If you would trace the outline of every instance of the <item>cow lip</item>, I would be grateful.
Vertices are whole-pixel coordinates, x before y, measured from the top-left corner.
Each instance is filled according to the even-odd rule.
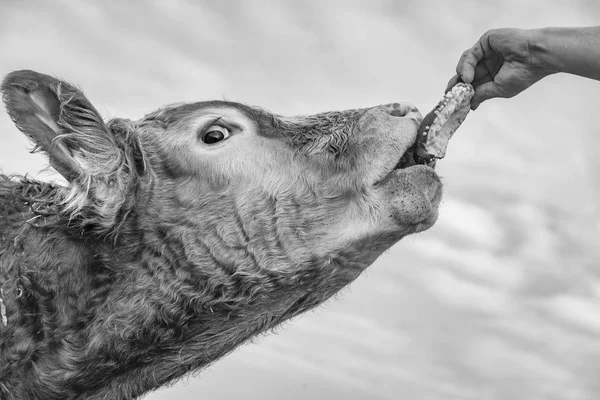
[[[415,143],[407,149],[398,161],[393,170],[404,169],[409,168],[415,165],[426,165],[434,169],[436,164],[437,159],[434,156],[428,159],[422,158],[417,155],[416,148],[417,144]]]
[[[421,165],[425,165],[435,171],[435,167],[437,159],[433,157],[427,160],[417,156],[416,151],[416,141],[404,152],[400,158],[396,163],[393,169],[389,170],[384,176],[376,181],[373,185],[374,187],[378,187],[386,181],[395,173],[402,170],[407,170],[413,167]]]

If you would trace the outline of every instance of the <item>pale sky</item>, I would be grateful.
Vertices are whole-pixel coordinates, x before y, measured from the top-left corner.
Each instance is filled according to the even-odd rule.
[[[437,168],[445,183],[445,196],[435,228],[403,240],[378,260],[354,284],[320,309],[287,323],[273,334],[256,339],[201,373],[145,397],[149,400],[173,399],[345,399],[469,399],[478,400],[549,399],[600,399],[600,134],[597,123],[600,113],[600,82],[558,74],[544,80],[513,99],[489,101],[470,114],[449,145],[447,156]],[[422,1],[161,1],[149,2],[19,1],[5,0],[0,3],[0,76],[17,69],[32,69],[77,83],[106,118],[117,116],[135,118],[168,103],[222,98],[260,106],[284,116],[370,106],[402,100],[415,103],[425,114],[439,99],[462,51],[473,44],[487,29],[500,27],[587,26],[600,24],[600,4],[596,1]],[[0,114],[0,169],[7,173],[36,174],[47,165],[44,157],[27,153],[28,143],[6,115]]]

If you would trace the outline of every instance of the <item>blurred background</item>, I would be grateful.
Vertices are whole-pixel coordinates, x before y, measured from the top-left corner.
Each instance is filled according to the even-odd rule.
[[[513,99],[488,101],[470,115],[449,145],[447,158],[437,164],[446,185],[438,224],[429,231],[404,239],[385,254],[349,288],[322,307],[245,346],[198,375],[151,394],[145,399],[395,399],[600,399],[600,239],[600,82],[557,74],[542,81]],[[600,24],[600,3],[594,0],[544,1],[423,1],[173,1],[152,2],[22,1],[0,0],[0,75],[22,68],[56,75],[79,85],[105,117],[138,117],[171,102],[225,99],[261,106],[279,114],[291,115],[370,106],[401,100],[413,102],[426,114],[439,100],[463,50],[472,45],[487,29],[502,27],[586,26]],[[37,174],[47,165],[43,156],[27,154],[28,143],[4,113],[0,116],[0,168],[5,173]]]

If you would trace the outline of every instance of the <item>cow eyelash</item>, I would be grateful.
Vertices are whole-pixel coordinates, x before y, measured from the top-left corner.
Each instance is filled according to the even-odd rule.
[[[199,137],[202,142],[209,145],[217,143],[230,137],[231,135],[231,129],[223,124],[218,123],[223,117],[219,117],[212,120],[209,124],[205,124],[206,128],[201,131]]]

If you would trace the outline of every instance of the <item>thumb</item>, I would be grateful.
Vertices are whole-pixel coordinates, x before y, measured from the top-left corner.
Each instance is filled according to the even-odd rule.
[[[478,108],[481,103],[487,100],[492,98],[501,96],[501,92],[498,87],[493,81],[483,83],[475,88],[475,93],[471,101],[471,108],[474,110]]]

